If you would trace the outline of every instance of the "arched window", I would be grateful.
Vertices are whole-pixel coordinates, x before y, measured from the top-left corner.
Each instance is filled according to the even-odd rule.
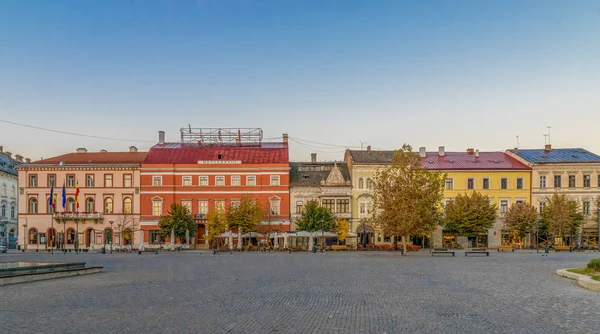
[[[74,244],[75,242],[75,230],[72,228],[68,228],[67,231],[67,244]]]
[[[7,195],[7,189],[6,184],[2,184],[2,188],[1,193],[3,197],[6,197]]]
[[[358,188],[361,189],[365,188],[364,187],[364,182],[363,178],[359,178],[358,184]]]
[[[29,213],[32,214],[36,214],[38,210],[38,203],[36,198],[30,198],[29,203]]]
[[[372,182],[371,178],[368,178],[366,182],[366,188],[368,189],[372,189]]]
[[[93,213],[95,210],[94,199],[90,197],[86,199],[86,212],[89,213]]]
[[[1,211],[1,217],[6,217],[6,204],[2,204]]]
[[[37,244],[38,242],[38,230],[35,228],[31,228],[29,231],[29,244]]]
[[[15,230],[13,229],[11,229],[9,233],[9,238],[14,238],[15,236]]]
[[[75,211],[75,202],[74,198],[70,197],[67,200],[67,212],[71,212],[71,213]]]
[[[16,187],[13,185],[11,188],[11,197],[14,198],[15,198],[16,194]]]
[[[129,197],[125,197],[123,201],[123,213],[126,214],[132,214],[132,199]]]
[[[15,216],[15,205],[11,205],[11,218],[13,218],[14,220]]]
[[[280,203],[281,199],[278,197],[273,197],[269,199],[270,203],[270,215],[275,216],[281,215],[280,214]]]
[[[113,213],[113,202],[112,198],[108,197],[105,200],[105,206],[104,213]]]

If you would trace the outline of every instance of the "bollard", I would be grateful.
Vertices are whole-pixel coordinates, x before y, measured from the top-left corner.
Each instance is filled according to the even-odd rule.
[[[158,251],[156,250],[154,251],[155,255],[158,255]]]
[[[316,245],[313,245],[312,252],[312,253],[316,253]]]
[[[138,255],[141,255],[142,253],[142,252],[140,249],[138,252]]]

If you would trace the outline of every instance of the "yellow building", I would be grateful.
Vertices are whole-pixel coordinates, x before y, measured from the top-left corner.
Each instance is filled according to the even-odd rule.
[[[423,240],[418,237],[413,238],[413,242],[420,244],[441,246],[445,243],[457,244],[467,247],[479,244],[488,247],[496,247],[501,244],[502,240],[504,225],[503,215],[511,205],[519,201],[530,202],[531,194],[531,168],[502,152],[480,152],[470,148],[465,152],[445,152],[444,147],[439,147],[438,152],[426,152],[426,148],[420,147],[419,152],[424,167],[429,169],[447,173],[444,195],[445,204],[460,194],[477,191],[489,196],[492,202],[497,204],[499,213],[496,223],[488,232],[488,234],[472,240],[451,235],[445,236],[441,227],[434,234],[432,240]],[[384,243],[391,242],[390,238],[379,233],[373,226],[363,224],[363,219],[368,217],[369,208],[372,204],[371,182],[375,177],[377,170],[391,163],[395,151],[374,151],[369,148],[365,150],[346,150],[345,160],[348,165],[353,185],[352,195],[352,230],[359,234],[359,242],[374,243]]]

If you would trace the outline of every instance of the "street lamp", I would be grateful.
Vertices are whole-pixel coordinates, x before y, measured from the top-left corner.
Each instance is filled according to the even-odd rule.
[[[26,230],[28,225],[28,221],[27,217],[24,217],[25,221],[26,221],[24,225],[23,223],[24,230],[23,237],[23,251],[27,250],[26,249],[27,242],[26,241],[26,234],[27,236]]]

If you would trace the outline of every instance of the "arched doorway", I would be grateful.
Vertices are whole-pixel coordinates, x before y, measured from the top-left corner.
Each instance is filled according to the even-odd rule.
[[[56,247],[57,243],[56,242],[56,230],[53,228],[48,228],[47,232],[46,243],[47,247],[52,247],[50,248]]]
[[[94,240],[94,232],[93,228],[89,228],[85,230],[84,239],[84,243],[86,248],[89,248],[93,242]]]
[[[374,235],[375,231],[374,228],[368,225],[362,225],[358,227],[357,231],[358,237],[358,241],[363,247],[368,244],[373,244],[374,242]]]
[[[67,231],[67,238],[66,242],[68,245],[72,245],[75,244],[75,230],[72,228],[68,228]]]
[[[36,228],[32,228],[29,230],[28,237],[28,244],[38,244],[38,231]]]

